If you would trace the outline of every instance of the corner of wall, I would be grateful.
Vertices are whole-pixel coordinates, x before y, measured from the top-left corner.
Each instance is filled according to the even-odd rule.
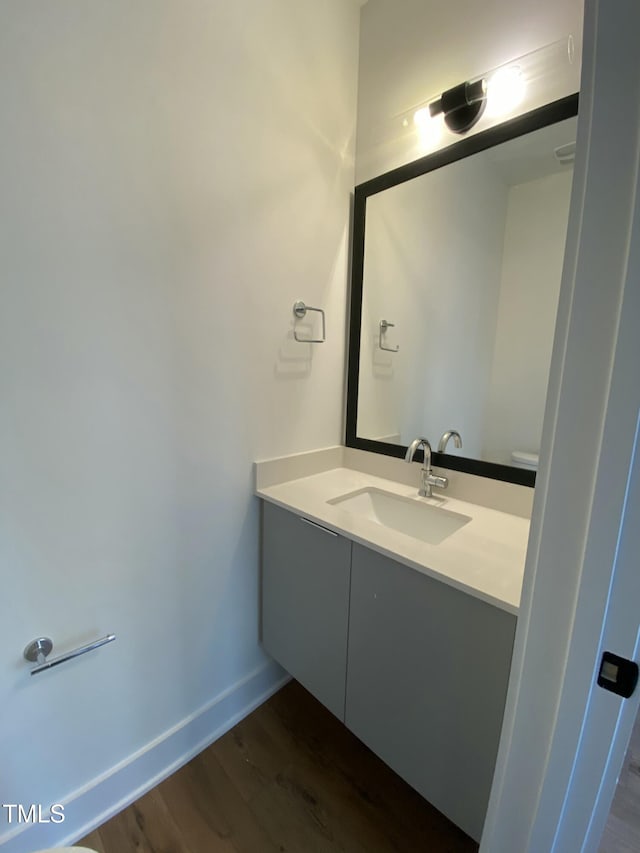
[[[0,847],[4,853],[26,853],[40,847],[72,845],[157,785],[218,739],[288,682],[291,678],[275,661],[269,660],[221,693],[203,707],[160,735],[137,752],[63,799],[65,821],[58,823],[37,823],[25,824],[0,838]]]

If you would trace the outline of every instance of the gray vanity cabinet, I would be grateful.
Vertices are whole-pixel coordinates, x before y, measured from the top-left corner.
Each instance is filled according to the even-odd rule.
[[[348,672],[345,722],[350,729],[421,794],[472,837],[479,841],[485,817],[501,729],[517,617],[354,543],[352,561]]]
[[[263,501],[262,591],[262,643],[267,652],[340,719],[344,718],[351,545],[350,541],[295,514]]]
[[[262,642],[267,651],[391,767],[431,803],[476,840],[480,839],[487,809],[502,722],[517,617],[310,522],[285,509],[263,501],[262,562]]]

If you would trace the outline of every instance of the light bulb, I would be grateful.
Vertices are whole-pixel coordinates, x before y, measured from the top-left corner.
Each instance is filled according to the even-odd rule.
[[[414,114],[413,121],[417,131],[419,148],[424,151],[431,149],[436,144],[440,137],[442,129],[442,123],[439,117],[432,117],[430,113],[429,107],[424,107],[417,110]]]
[[[509,113],[523,101],[526,86],[524,76],[519,66],[512,65],[497,70],[488,80],[487,90],[487,115],[498,116]]]

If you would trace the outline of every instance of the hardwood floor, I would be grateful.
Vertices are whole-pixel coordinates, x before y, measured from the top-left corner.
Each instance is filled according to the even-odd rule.
[[[102,853],[300,853],[398,853],[466,853],[479,847],[400,779],[297,683],[292,682],[182,769],[79,843]]]

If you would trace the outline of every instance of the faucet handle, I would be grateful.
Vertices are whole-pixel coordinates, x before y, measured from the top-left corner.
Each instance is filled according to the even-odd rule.
[[[422,497],[432,497],[432,487],[437,487],[445,490],[448,486],[448,478],[443,476],[435,475],[429,470],[423,468],[421,471],[421,487],[418,494]]]
[[[447,477],[436,475],[430,474],[425,478],[426,482],[433,486],[435,486],[444,489],[448,487],[449,482]]]

